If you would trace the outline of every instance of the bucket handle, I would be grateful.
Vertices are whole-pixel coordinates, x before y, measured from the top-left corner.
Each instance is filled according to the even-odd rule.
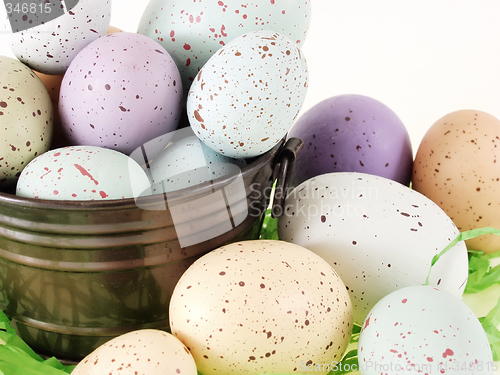
[[[289,138],[283,146],[277,157],[277,162],[275,166],[275,173],[274,178],[276,181],[276,185],[273,200],[271,212],[273,218],[278,218],[283,214],[286,195],[290,180],[293,168],[293,163],[295,160],[297,154],[303,146],[303,141],[299,138]]]

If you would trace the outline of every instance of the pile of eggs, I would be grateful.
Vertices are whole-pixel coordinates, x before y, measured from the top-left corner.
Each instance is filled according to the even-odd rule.
[[[245,166],[248,159],[264,154],[286,137],[302,139],[304,146],[295,159],[290,188],[277,224],[278,239],[237,242],[218,248],[194,262],[177,284],[169,306],[171,333],[152,330],[134,331],[104,344],[79,363],[73,374],[99,374],[125,370],[149,373],[223,374],[296,373],[328,374],[339,363],[350,342],[353,325],[362,326],[358,349],[361,374],[379,373],[391,365],[399,371],[426,367],[428,373],[453,371],[455,365],[472,364],[471,373],[492,373],[492,356],[484,330],[468,307],[460,300],[468,278],[468,248],[490,253],[500,250],[500,239],[491,235],[458,243],[431,267],[431,260],[462,231],[480,227],[499,227],[497,146],[500,141],[500,120],[478,110],[461,110],[442,117],[428,131],[414,156],[406,126],[390,108],[373,98],[355,94],[330,97],[299,116],[308,86],[307,60],[301,50],[309,27],[311,2],[306,0],[275,0],[244,4],[219,1],[189,2],[150,0],[136,33],[110,31],[110,1],[84,0],[61,17],[12,36],[12,49],[18,60],[0,56],[0,124],[5,135],[0,142],[0,189],[35,199],[96,200],[134,198],[145,191],[157,193],[185,188],[204,180],[175,177],[205,164]],[[207,179],[227,172],[214,168]],[[138,154],[147,153],[148,163],[144,166]],[[181,141],[172,142],[173,134],[182,132]]]

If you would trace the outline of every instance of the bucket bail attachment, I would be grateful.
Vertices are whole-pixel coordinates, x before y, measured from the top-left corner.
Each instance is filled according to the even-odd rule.
[[[284,206],[288,188],[293,169],[293,163],[295,160],[297,154],[303,146],[303,141],[299,138],[289,138],[283,146],[277,157],[277,162],[275,166],[274,177],[276,181],[276,185],[272,205],[271,214],[273,218],[279,218],[284,212]]]

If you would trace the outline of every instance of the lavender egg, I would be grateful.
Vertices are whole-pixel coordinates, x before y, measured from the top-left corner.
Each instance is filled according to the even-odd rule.
[[[322,174],[334,172],[357,172],[371,174],[390,179],[409,186],[413,162],[413,154],[409,135],[402,121],[389,107],[377,100],[363,95],[346,94],[328,98],[315,105],[302,115],[292,127],[288,134],[288,138],[295,137],[303,140],[304,146],[297,156],[291,181],[291,186],[297,186],[301,183],[311,178]]]
[[[107,35],[91,43],[78,54],[70,65],[62,81],[59,100],[59,111],[62,129],[71,145],[88,145],[109,148],[129,155],[134,150],[150,140],[177,129],[182,110],[182,84],[178,69],[169,53],[160,45],[148,37],[134,33],[121,32]]]

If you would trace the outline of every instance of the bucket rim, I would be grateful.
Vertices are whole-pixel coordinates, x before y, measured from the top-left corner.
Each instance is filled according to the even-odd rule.
[[[121,209],[129,209],[134,207],[138,208],[138,203],[142,205],[154,204],[156,202],[166,200],[166,193],[160,193],[152,195],[135,197],[122,199],[92,200],[58,200],[42,199],[27,197],[22,197],[12,194],[4,192],[0,192],[0,204],[15,206],[21,208],[29,208],[49,210],[66,210],[75,211],[98,210]],[[178,200],[184,200],[192,196],[196,196],[199,194],[206,194],[214,189],[221,188],[234,180],[235,175],[231,174],[182,189],[174,191],[168,193],[168,200],[174,202]],[[259,156],[249,159],[249,163],[241,169],[241,174],[243,178],[253,174],[260,170],[266,165],[272,162],[271,168],[274,168],[275,160],[286,142],[284,137],[272,149]]]

